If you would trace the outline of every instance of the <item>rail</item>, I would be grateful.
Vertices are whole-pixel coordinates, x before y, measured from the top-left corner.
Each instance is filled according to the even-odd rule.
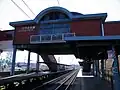
[[[38,73],[24,74],[12,76],[0,79],[0,90],[30,90],[35,87],[39,85],[40,84],[44,83],[50,80],[58,77],[65,74],[70,72],[71,71],[73,70],[67,70],[65,71],[61,71],[57,72],[45,73],[47,72],[43,73]]]
[[[65,42],[64,39],[66,37],[71,37],[75,36],[75,33],[64,33],[62,34],[49,34],[35,35],[31,35],[30,38],[30,43],[34,43],[32,44],[37,43],[47,43],[60,42]]]
[[[66,89],[70,88],[70,86],[73,82],[74,81],[75,81],[76,76],[79,70],[77,69],[61,76],[47,82],[43,83],[43,84],[36,87],[31,90],[38,90],[42,89],[49,90],[47,89],[52,90],[68,90]]]

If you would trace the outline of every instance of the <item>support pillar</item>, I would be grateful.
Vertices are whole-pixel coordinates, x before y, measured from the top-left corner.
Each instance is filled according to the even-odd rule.
[[[96,75],[99,76],[99,60],[96,60]]]
[[[99,76],[99,63],[98,65],[99,61],[98,60],[94,60],[94,73],[95,71],[94,75],[97,76]]]
[[[39,54],[37,54],[37,58],[36,67],[36,71],[39,72]]]
[[[106,58],[104,61],[104,71],[106,74]]]
[[[98,73],[98,69],[97,60],[95,60],[95,73],[96,71],[95,75],[96,77]]]
[[[99,67],[99,60],[96,60],[96,64],[97,72],[97,76],[101,75],[100,74]]]
[[[95,76],[96,75],[95,70],[95,60],[93,60],[93,75]]]
[[[100,78],[101,71],[100,64],[100,60],[98,60],[98,69],[99,67],[98,72]]]
[[[112,46],[113,62],[112,68],[113,78],[113,84],[114,90],[120,90],[120,80],[119,69],[118,56],[118,52],[116,51],[114,46]]]
[[[28,58],[27,69],[27,73],[29,73],[30,67],[30,56],[31,52],[29,50],[28,54]]]
[[[101,62],[101,68],[102,78],[104,78],[104,59],[102,59]]]
[[[11,76],[15,74],[15,67],[16,55],[16,50],[17,52],[16,46],[13,46],[13,52],[12,63],[11,70],[10,74]]]

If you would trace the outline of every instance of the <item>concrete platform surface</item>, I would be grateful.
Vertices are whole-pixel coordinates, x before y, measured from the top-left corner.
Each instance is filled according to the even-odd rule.
[[[71,87],[70,90],[112,90],[111,85],[111,84],[106,81],[103,80],[97,77],[77,77],[75,81]]]

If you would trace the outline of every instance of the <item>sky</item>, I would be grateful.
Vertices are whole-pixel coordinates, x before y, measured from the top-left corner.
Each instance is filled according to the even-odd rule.
[[[10,25],[9,27],[9,22],[17,21],[26,20],[34,19],[36,15],[46,8],[53,6],[60,6],[65,8],[69,10],[69,11],[73,11],[78,12],[85,14],[104,13],[108,13],[108,17],[107,17],[106,21],[115,21],[120,20],[120,0],[59,0],[59,3],[61,4],[58,4],[57,0],[24,0],[34,13],[33,15],[29,10],[24,4],[22,1],[23,0],[13,0],[20,7],[28,14],[30,18],[27,17],[19,8],[15,6],[11,0],[0,0],[0,29],[4,30],[7,29],[13,29]]]
[[[28,8],[26,7],[22,1],[23,0],[12,0],[20,7],[30,16],[28,18],[19,8],[15,6],[11,0],[0,0],[0,29],[3,30],[10,30],[14,28],[9,25],[9,22],[20,21],[25,20],[29,20],[34,19],[36,15],[40,13],[40,12],[46,8],[53,6],[60,6],[65,8],[69,10],[70,11],[78,12],[84,14],[88,14],[103,13],[107,13],[108,15],[106,21],[116,21],[120,20],[120,0],[59,0],[59,5],[57,1],[58,0],[24,0],[34,13],[34,14],[30,12]],[[60,56],[61,60],[61,63],[68,63],[67,59],[68,61],[69,59],[69,65],[72,61],[73,63],[77,63],[77,62],[76,58],[72,55],[68,56]],[[17,51],[17,61],[20,61],[25,59],[27,55],[27,51],[26,53],[25,51],[23,56],[23,52],[19,51],[18,53]],[[36,54],[32,54],[31,57],[32,58],[35,60],[36,56]],[[59,56],[56,56],[57,59]],[[19,60],[20,59],[22,60]]]
[[[55,55],[55,57],[58,63],[65,64],[69,65],[74,64],[78,65],[78,61],[80,60],[76,59],[77,58],[73,55]],[[26,62],[27,64],[28,56],[28,51],[17,51],[16,58],[16,62]],[[35,63],[37,60],[37,54],[35,53],[31,53],[30,60],[31,63]],[[6,58],[8,51],[6,51],[2,53],[1,54],[0,59],[2,57],[4,60]],[[43,58],[42,60],[41,56],[39,56],[40,58],[40,62],[43,62]],[[61,61],[58,60],[59,58],[60,60]],[[9,50],[9,52],[10,52],[10,51]]]

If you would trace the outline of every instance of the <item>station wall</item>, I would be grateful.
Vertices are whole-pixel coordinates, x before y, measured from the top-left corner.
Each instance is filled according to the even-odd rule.
[[[59,27],[61,28],[58,28],[59,24],[56,28],[56,25],[54,30],[51,29],[53,28],[46,28],[49,29],[49,30],[45,30],[47,29],[43,30],[43,31],[47,31],[47,34],[49,34],[49,31],[50,30],[52,30],[50,33],[51,34],[59,33],[60,30],[60,33],[64,33],[62,32],[67,33],[67,32],[70,33],[74,33],[79,36],[101,36],[102,32],[101,24],[101,20],[99,19],[92,19],[90,20],[84,20],[74,21],[67,23],[64,24],[64,27]],[[30,44],[30,37],[31,35],[35,35],[43,33],[44,34],[42,31],[41,27],[39,26],[41,25],[34,26],[36,25],[29,25],[27,26],[18,26],[15,28],[14,37],[14,42],[12,43],[17,44]],[[120,35],[120,22],[114,23],[116,22],[106,22],[104,25],[104,31],[105,35]],[[2,39],[3,35],[1,32],[0,35],[1,33],[0,37],[1,37],[0,39]],[[64,32],[63,28],[66,30]],[[69,25],[70,27],[70,32],[69,29]]]
[[[95,20],[85,20],[73,21],[71,24],[71,32],[76,33],[76,35],[85,36],[100,36],[101,34],[101,21],[97,19]]]
[[[15,28],[15,34],[13,44],[29,44],[30,42],[30,35],[34,35],[37,34],[37,31],[35,26],[33,25],[29,25],[31,26],[20,26]]]
[[[4,41],[13,40],[14,32],[14,30],[3,30],[5,31],[0,31],[0,41]]]
[[[111,35],[120,35],[120,22],[106,22],[104,25],[104,32],[106,36]]]

